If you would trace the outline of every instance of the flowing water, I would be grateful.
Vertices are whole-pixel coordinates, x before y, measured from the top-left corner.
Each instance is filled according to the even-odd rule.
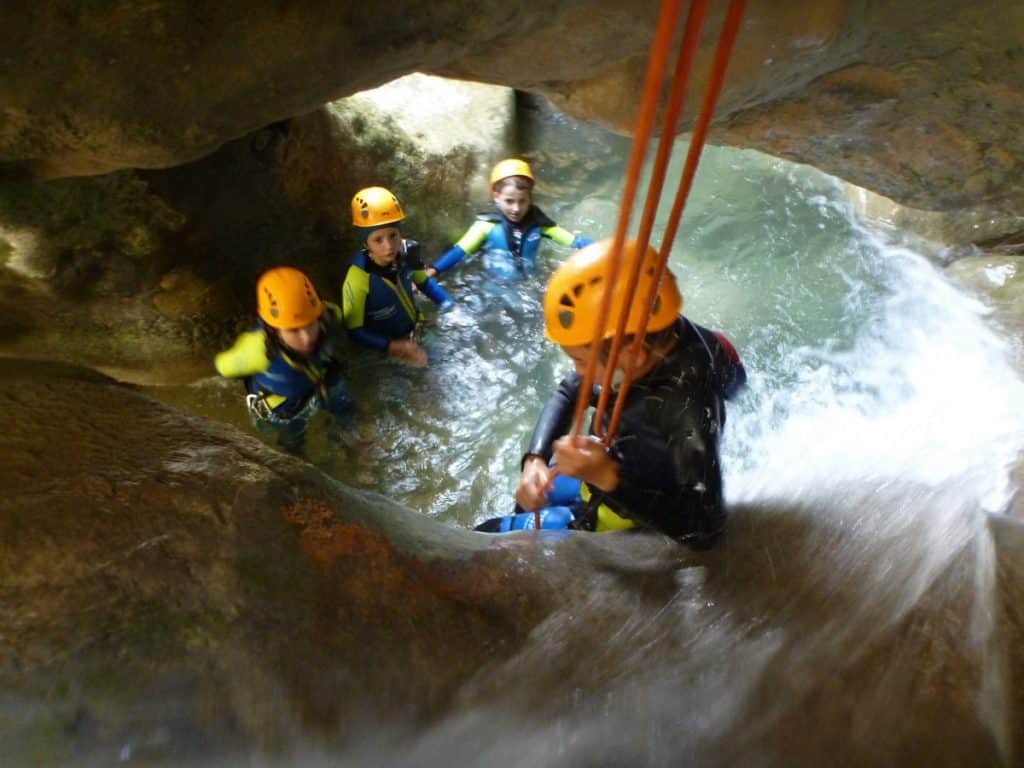
[[[1012,369],[1005,342],[986,326],[986,308],[947,281],[936,264],[937,248],[899,232],[871,228],[855,218],[839,182],[814,170],[748,152],[710,147],[706,150],[671,263],[684,294],[686,314],[699,323],[724,331],[737,346],[750,374],[750,387],[731,407],[724,445],[728,497],[734,501],[801,498],[838,482],[860,483],[957,481],[958,494],[996,512],[1006,500],[1007,465],[1020,449],[1024,417],[1020,376]],[[352,348],[347,373],[357,406],[348,429],[334,435],[314,424],[306,453],[315,464],[346,483],[380,492],[441,521],[464,526],[509,509],[521,451],[541,405],[570,365],[557,349],[543,339],[540,299],[547,276],[567,251],[548,243],[539,274],[520,283],[500,284],[473,258],[443,277],[444,286],[460,304],[453,313],[438,317],[429,306],[425,343],[432,354],[429,369],[415,370]],[[562,225],[595,238],[609,235],[614,227],[627,141],[549,113],[534,119],[529,139],[542,149],[529,154],[541,179],[535,201]],[[157,394],[202,414],[246,426],[236,383],[210,380],[183,391],[157,389]],[[669,178],[679,171],[683,147],[677,151]],[[658,244],[664,222],[659,222],[652,240]]]
[[[1005,343],[988,325],[986,307],[943,277],[938,246],[857,220],[839,182],[816,171],[747,152],[708,147],[672,258],[690,318],[728,334],[746,363],[750,385],[729,408],[723,455],[727,499],[736,511],[725,543],[709,553],[694,553],[640,539],[567,548],[562,555],[578,565],[564,609],[551,614],[512,657],[494,661],[464,688],[452,713],[425,728],[375,726],[374,734],[345,747],[350,765],[492,765],[867,764],[917,762],[957,764],[968,754],[985,764],[1020,761],[1004,602],[1021,594],[1022,581],[1001,572],[988,514],[1003,510],[1010,496],[1010,471],[1024,444],[1024,385]],[[460,307],[426,332],[432,365],[417,371],[355,352],[347,369],[358,408],[347,431],[312,430],[308,457],[326,472],[352,485],[376,490],[452,527],[464,527],[509,510],[522,448],[544,399],[569,365],[542,337],[541,290],[563,251],[549,244],[539,275],[516,285],[497,284],[472,260],[443,280]],[[560,224],[593,237],[611,234],[628,142],[547,112],[533,113],[525,145],[540,179],[535,200]],[[236,386],[213,381],[164,396],[205,415],[244,424]],[[329,765],[336,755],[300,748],[291,759]]]

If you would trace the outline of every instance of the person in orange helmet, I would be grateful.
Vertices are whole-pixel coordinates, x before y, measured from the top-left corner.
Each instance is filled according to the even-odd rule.
[[[630,347],[643,317],[642,299],[634,301],[626,325],[626,335],[617,368],[634,365],[634,379],[623,404],[618,429],[609,447],[587,435],[567,436],[584,373],[592,355],[595,325],[604,292],[613,290],[609,317],[617,320],[626,304],[626,279],[621,279],[609,288],[607,276],[613,241],[603,240],[575,253],[554,272],[544,296],[545,336],[564,349],[575,370],[565,377],[543,408],[522,461],[522,470],[516,491],[517,513],[483,522],[476,530],[495,532],[534,527],[535,511],[540,511],[541,527],[563,527],[602,532],[642,526],[695,545],[709,545],[724,526],[719,439],[725,420],[725,402],[744,386],[747,374],[733,346],[723,334],[702,327],[680,314],[684,302],[670,270],[661,280],[641,347],[632,360]],[[631,241],[623,249],[623,275],[631,273],[639,260],[643,262],[636,296],[645,297],[655,277],[658,255],[650,245],[641,252]],[[562,482],[571,477],[579,481],[579,499],[557,505],[551,504],[552,459]],[[616,323],[613,319],[598,350],[596,381],[603,381]],[[613,391],[605,416],[605,428],[617,396]],[[595,385],[590,404],[595,406],[599,390]]]
[[[484,254],[484,265],[489,273],[505,280],[515,279],[535,272],[538,250],[543,237],[563,245],[578,249],[590,244],[591,240],[572,233],[558,225],[533,204],[532,195],[535,179],[530,166],[522,159],[508,158],[497,163],[491,171],[490,182],[494,211],[477,215],[477,219],[461,238],[427,269],[432,276],[452,268],[468,255],[482,249]]]
[[[300,452],[309,419],[322,408],[337,416],[343,415],[352,403],[344,383],[336,351],[342,330],[341,311],[337,305],[322,301],[307,276],[293,267],[281,266],[266,271],[257,282],[257,326],[239,336],[234,345],[216,356],[215,368],[223,377],[243,379],[246,389],[246,402],[255,427],[263,436],[276,435],[281,446],[291,452]]]

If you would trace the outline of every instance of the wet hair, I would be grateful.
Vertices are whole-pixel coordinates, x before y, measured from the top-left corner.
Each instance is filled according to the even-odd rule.
[[[493,191],[498,194],[502,193],[507,186],[514,185],[517,190],[527,191],[531,191],[534,185],[532,181],[526,176],[508,176],[498,181],[494,184]]]

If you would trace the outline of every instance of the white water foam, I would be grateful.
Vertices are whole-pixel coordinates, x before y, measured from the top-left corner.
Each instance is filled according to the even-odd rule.
[[[877,486],[893,481],[943,488],[961,501],[975,501],[985,511],[1001,511],[1009,494],[1009,468],[1024,443],[1024,384],[1012,366],[1009,347],[986,323],[987,307],[954,286],[930,262],[906,244],[890,243],[881,235],[861,229],[863,258],[878,260],[886,283],[886,298],[874,306],[856,306],[856,288],[847,299],[850,321],[858,326],[852,346],[836,350],[828,344],[791,349],[784,362],[789,383],[781,386],[754,370],[750,387],[764,392],[759,402],[729,426],[737,432],[725,438],[733,453],[743,453],[746,465],[727,476],[730,500],[803,499],[823,488]]]

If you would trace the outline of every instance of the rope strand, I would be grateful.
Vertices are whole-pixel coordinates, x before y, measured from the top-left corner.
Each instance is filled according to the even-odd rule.
[[[641,350],[659,285],[665,274],[670,253],[692,185],[745,7],[745,0],[731,0],[720,34],[711,70],[660,250],[657,271],[643,299],[644,312],[632,342],[623,380],[618,388],[607,430],[603,425],[617,367],[643,264],[643,258],[637,259],[625,286],[625,299],[617,317],[593,422],[595,434],[608,446],[614,438],[626,397],[635,375],[635,362]],[[592,394],[597,366],[605,341],[614,287],[621,278],[622,255],[641,172],[663,86],[670,47],[677,25],[681,0],[662,0],[642,94],[605,281],[606,286],[595,322],[589,357],[575,406],[570,435],[579,435]],[[643,254],[647,249],[663,189],[685,93],[707,7],[707,0],[693,0],[689,10],[664,115],[661,134],[649,182],[635,246]]]
[[[634,248],[644,254],[649,243],[667,172],[691,67],[699,41],[699,35],[707,9],[707,0],[695,0],[691,5],[677,59],[676,67],[662,125],[661,135],[653,165],[643,212]],[[612,378],[617,365],[628,319],[631,314],[642,266],[642,259],[634,267],[626,287],[626,301],[621,310],[608,358],[604,377],[594,419],[595,433],[609,444],[611,438],[603,432],[601,425],[612,389]],[[626,370],[627,379],[631,378],[633,365],[629,364]],[[614,430],[607,431],[614,436]]]
[[[625,235],[629,223],[641,169],[659,100],[666,62],[678,19],[681,0],[663,0],[660,9],[653,44],[646,74],[644,88],[625,179],[622,200],[612,248],[612,257],[606,285],[614,284],[619,272]],[[575,436],[579,434],[593,385],[596,371],[597,355],[592,354],[585,371],[579,396],[574,413],[570,435]],[[603,338],[611,302],[611,291],[605,291],[595,323],[593,350],[599,350],[599,339]]]
[[[635,360],[641,349],[659,285],[665,274],[671,250],[692,185],[724,79],[745,6],[745,0],[731,0],[721,31],[715,56],[701,108],[694,130],[659,254],[659,263],[655,278],[650,285],[643,305],[645,310],[631,346],[631,362]],[[629,365],[618,393],[604,441],[609,446],[616,431],[626,397],[633,379],[633,366]]]

